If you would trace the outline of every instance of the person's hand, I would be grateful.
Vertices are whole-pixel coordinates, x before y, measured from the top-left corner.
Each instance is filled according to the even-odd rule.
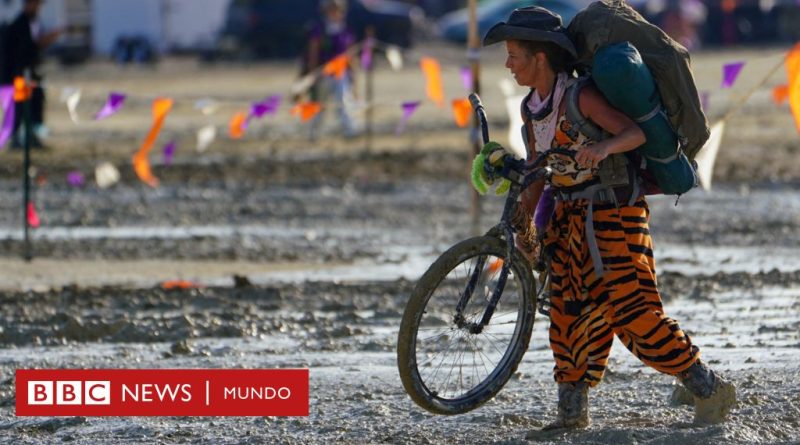
[[[495,167],[502,167],[504,162],[505,158],[506,151],[502,145],[494,141],[490,141],[484,145],[481,151],[488,159],[491,165]]]
[[[584,146],[579,149],[575,157],[577,163],[581,166],[588,169],[592,169],[598,166],[600,162],[606,158],[609,154],[608,149],[606,144],[602,142],[599,142],[594,144]]]
[[[479,154],[474,158],[472,167],[471,176],[473,185],[480,194],[484,194],[488,191],[488,187],[494,184],[495,180],[493,173],[486,170],[485,160],[488,160],[494,168],[502,167],[505,158],[504,154],[505,152],[502,146],[498,142],[490,141],[484,145]],[[502,185],[495,191],[499,195],[505,193],[510,185],[505,179]]]

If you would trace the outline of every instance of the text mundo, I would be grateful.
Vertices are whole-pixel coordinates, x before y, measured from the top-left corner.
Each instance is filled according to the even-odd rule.
[[[276,399],[285,400],[291,398],[291,390],[286,387],[275,388],[266,386],[268,387],[226,387],[224,390],[224,397],[227,401],[228,399],[237,400],[272,400]]]

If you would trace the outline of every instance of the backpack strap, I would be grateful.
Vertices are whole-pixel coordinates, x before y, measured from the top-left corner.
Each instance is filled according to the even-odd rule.
[[[520,111],[524,125],[521,128],[522,138],[528,153],[528,160],[535,159],[530,154],[536,152],[535,141],[535,135],[532,124],[532,119],[530,111],[526,105],[530,99],[533,90],[531,90],[523,99],[520,106]]]
[[[572,81],[565,92],[566,102],[566,106],[565,113],[566,117],[576,129],[594,141],[599,141],[609,138],[609,134],[582,114],[579,107],[579,96],[582,89],[587,86],[593,83],[589,76],[583,76]]]

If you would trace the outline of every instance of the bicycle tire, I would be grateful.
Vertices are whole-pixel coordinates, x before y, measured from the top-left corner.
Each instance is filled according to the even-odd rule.
[[[457,268],[466,261],[483,256],[504,259],[507,255],[506,241],[492,236],[482,236],[465,240],[455,245],[441,255],[421,277],[410,297],[403,316],[398,337],[398,368],[403,386],[413,401],[426,410],[436,414],[454,415],[470,411],[480,406],[495,396],[504,386],[516,370],[529,345],[536,307],[533,275],[527,261],[515,248],[506,287],[498,303],[499,309],[509,294],[509,285],[515,283],[519,290],[516,305],[517,317],[513,332],[504,351],[497,349],[502,355],[493,370],[489,371],[482,357],[478,355],[487,371],[486,378],[480,378],[479,373],[471,380],[479,382],[459,396],[444,396],[435,388],[429,388],[420,371],[420,364],[424,367],[426,363],[418,364],[418,336],[422,319],[434,295],[440,287],[446,288],[445,280]],[[451,318],[448,324],[451,335],[443,334],[447,337],[462,336],[455,342],[468,343],[474,348],[479,344],[479,340],[471,341],[466,332],[457,333],[459,329]],[[515,305],[510,295],[506,304],[511,308]],[[431,305],[431,318],[435,319],[436,309]],[[477,367],[475,349],[472,352],[473,364]],[[448,390],[450,378],[449,374],[443,390]],[[462,368],[459,367],[459,378],[463,378]],[[447,293],[444,289],[441,299],[447,298]],[[498,334],[496,338],[501,338],[510,334]],[[462,357],[469,352],[465,347]],[[435,355],[430,361],[437,360]],[[445,354],[450,351],[449,345]]]

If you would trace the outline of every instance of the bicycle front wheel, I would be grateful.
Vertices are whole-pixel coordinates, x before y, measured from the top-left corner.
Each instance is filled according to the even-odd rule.
[[[505,241],[494,237],[484,236],[469,239],[455,245],[439,257],[417,283],[404,312],[398,339],[398,364],[401,380],[410,397],[424,409],[437,414],[459,414],[475,409],[496,395],[515,371],[529,344],[535,314],[534,281],[527,261],[515,250],[507,280],[491,320],[481,330],[473,327],[481,320],[495,288],[501,280],[502,266],[507,259],[507,246]],[[464,305],[466,293],[471,295]]]

